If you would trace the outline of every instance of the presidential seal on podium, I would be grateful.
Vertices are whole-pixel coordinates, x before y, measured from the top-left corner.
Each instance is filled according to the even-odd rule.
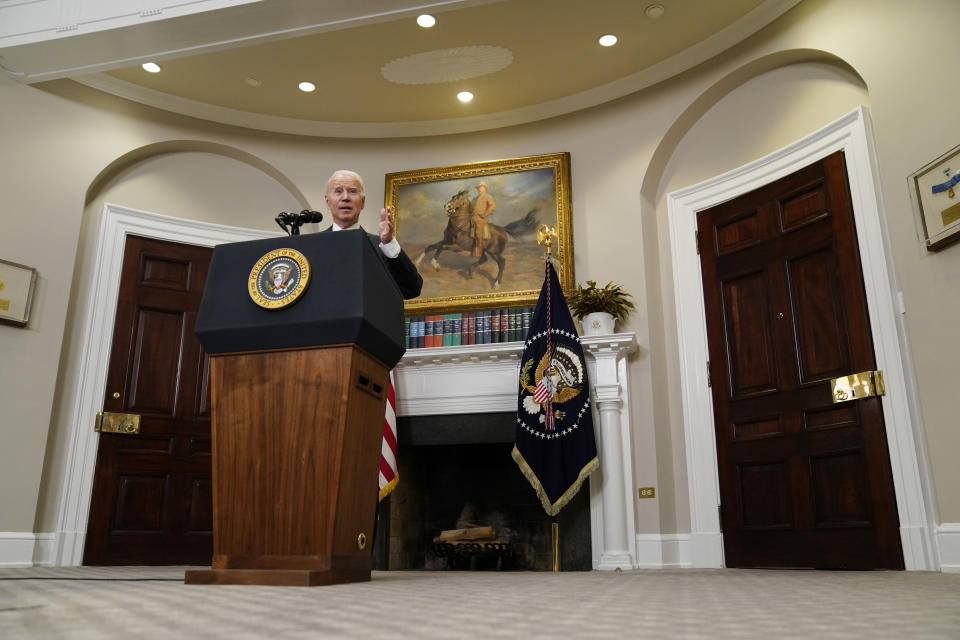
[[[248,289],[251,299],[261,307],[274,310],[284,308],[296,302],[306,289],[310,280],[310,266],[305,256],[294,249],[281,248],[269,252],[260,258],[251,270],[248,280]]]

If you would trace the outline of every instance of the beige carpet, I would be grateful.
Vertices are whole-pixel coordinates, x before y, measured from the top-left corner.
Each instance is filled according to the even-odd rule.
[[[960,574],[905,572],[851,572],[743,570],[647,570],[618,573],[602,572],[537,573],[523,572],[375,572],[371,582],[327,587],[302,588],[182,585],[183,567],[0,569],[0,635],[1,639],[238,638],[444,638],[960,638]]]

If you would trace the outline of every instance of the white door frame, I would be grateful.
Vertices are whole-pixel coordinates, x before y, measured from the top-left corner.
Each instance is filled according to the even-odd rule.
[[[904,330],[881,197],[869,112],[862,106],[833,123],[780,150],[737,169],[667,195],[680,360],[687,473],[690,493],[691,553],[694,567],[723,567],[722,537],[719,526],[718,505],[720,501],[712,400],[708,385],[706,363],[708,358],[705,311],[699,258],[695,247],[696,213],[786,176],[840,149],[845,154],[869,315],[878,368],[884,371],[886,394],[882,399],[905,564],[907,570],[935,570],[940,568],[933,536],[933,504],[926,458],[907,351]]]
[[[83,290],[90,291],[82,319],[82,344],[78,378],[70,391],[69,442],[63,459],[63,481],[59,497],[58,516],[52,562],[56,566],[77,566],[82,562],[96,460],[98,438],[93,428],[95,414],[102,409],[105,390],[126,238],[128,234],[200,246],[212,247],[218,244],[272,237],[282,234],[267,231],[233,227],[166,216],[106,203],[103,207],[92,276]]]

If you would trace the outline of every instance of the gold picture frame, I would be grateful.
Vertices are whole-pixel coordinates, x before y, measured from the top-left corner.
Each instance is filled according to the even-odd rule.
[[[909,179],[911,188],[910,193],[918,219],[919,231],[923,234],[922,238],[928,251],[937,251],[960,240],[960,146],[957,146],[912,174]]]
[[[423,290],[419,298],[405,301],[406,313],[428,313],[535,305],[544,279],[544,249],[536,243],[537,228],[544,224],[555,227],[558,235],[552,250],[554,265],[563,290],[568,293],[574,286],[574,272],[570,180],[570,153],[557,153],[388,173],[385,178],[385,205],[393,207],[396,217],[396,235],[403,249],[417,265],[424,280]],[[481,194],[480,183],[485,183],[484,208],[489,210],[491,198],[495,207],[489,217],[480,258],[474,255],[476,239],[471,212]]]
[[[0,322],[11,325],[23,327],[28,324],[33,300],[37,277],[36,269],[20,264],[0,259]]]

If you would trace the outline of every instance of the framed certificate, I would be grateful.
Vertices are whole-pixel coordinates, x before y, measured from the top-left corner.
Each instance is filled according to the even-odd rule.
[[[960,179],[960,145],[910,175],[911,193],[927,249],[931,251],[936,251],[960,239]]]
[[[17,326],[26,326],[29,319],[37,275],[36,269],[0,259],[0,322]]]

